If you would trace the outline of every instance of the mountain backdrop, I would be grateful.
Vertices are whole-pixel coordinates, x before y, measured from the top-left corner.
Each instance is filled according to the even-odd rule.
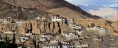
[[[79,7],[87,12],[91,13],[89,14],[100,16],[100,17],[111,21],[115,21],[118,20],[118,7],[110,7],[102,6],[98,5],[100,6],[95,5],[97,6],[93,5],[78,5]]]
[[[62,15],[62,16],[72,18],[70,17],[75,18],[87,19],[86,18],[98,19],[101,17],[95,16],[94,16],[90,14],[83,10],[79,7],[67,2],[68,1],[62,0],[21,0],[23,1],[19,0],[0,0],[0,8],[1,6],[0,10],[1,12],[0,13],[0,17],[8,16],[12,16],[17,17],[15,18],[21,17],[29,19],[35,18],[34,17],[39,15],[40,16],[44,15],[42,14],[52,13]],[[20,11],[13,11],[11,7],[11,6],[15,6],[19,8],[24,8],[29,9],[33,10],[32,9],[38,12],[31,14],[30,12],[26,11],[18,10]],[[65,13],[62,13],[63,12]],[[74,16],[76,17],[73,17]]]

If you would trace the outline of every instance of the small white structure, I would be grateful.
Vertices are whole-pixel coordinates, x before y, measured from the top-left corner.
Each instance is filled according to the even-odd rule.
[[[32,47],[28,47],[26,48],[30,48]]]
[[[67,22],[70,23],[74,23],[74,19],[68,18],[67,17]]]
[[[42,46],[42,48],[60,48],[60,46],[56,45],[45,45],[47,46]]]
[[[22,46],[17,47],[20,48],[22,48]]]
[[[0,19],[0,23],[2,23],[2,19]]]
[[[84,47],[88,47],[90,45],[88,44],[83,44],[80,46]]]
[[[76,29],[76,33],[77,31],[78,35],[83,35],[81,34],[87,31],[84,29]]]
[[[91,28],[86,28],[87,31],[93,30],[94,32],[94,30],[99,31],[100,27],[95,27]]]
[[[18,10],[18,7],[14,6],[12,6],[13,11],[14,10]]]
[[[19,27],[20,26],[26,22],[27,21],[16,21],[16,23]]]
[[[64,45],[63,43],[62,48],[68,48],[71,47],[67,44]]]
[[[104,28],[100,28],[99,30],[99,34],[102,35],[109,33],[108,32],[108,30]]]
[[[51,35],[49,34],[41,34],[41,37],[49,37]]]
[[[40,41],[46,41],[46,38],[44,37],[39,38]]]
[[[109,31],[105,28],[99,27],[94,27],[92,28],[86,28],[86,31],[93,31],[97,32],[101,35],[107,34],[108,32]]]
[[[50,40],[50,44],[53,44],[58,43],[58,40]]]
[[[51,21],[56,22],[57,21],[58,22],[65,21],[65,18],[61,17],[58,15],[53,15]]]
[[[24,42],[30,38],[26,37],[20,37],[20,41],[23,42]]]
[[[41,18],[39,16],[35,19],[40,20],[41,20]]]
[[[46,40],[50,40],[51,36],[50,34],[41,34],[41,37],[44,37],[48,39]]]
[[[8,18],[0,19],[2,20],[2,24],[8,24],[15,23],[14,18],[10,17],[6,17]]]
[[[61,34],[67,38],[69,39],[73,39],[78,38],[78,35],[76,35],[73,33],[69,33],[62,31],[62,33]]]
[[[42,20],[46,20],[47,18],[43,16],[42,19]]]
[[[13,34],[13,32],[11,31],[5,31],[2,33],[9,34]]]
[[[15,31],[16,32],[10,31],[4,31],[3,33],[8,34],[12,34],[17,32]]]
[[[0,42],[5,42],[5,39],[1,38],[0,37]]]
[[[32,36],[32,33],[26,33],[26,36]]]
[[[90,45],[88,44],[75,44],[75,47],[77,48],[88,47]]]
[[[101,41],[103,40],[97,37],[99,36],[93,36],[93,40],[96,41]]]
[[[82,29],[82,26],[71,23],[70,22],[69,27],[71,27],[73,29]]]

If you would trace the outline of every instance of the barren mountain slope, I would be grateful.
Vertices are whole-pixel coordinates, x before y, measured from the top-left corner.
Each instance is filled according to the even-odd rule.
[[[7,3],[3,2],[0,0],[0,18],[10,17],[14,17],[20,19],[21,19],[21,18],[26,20],[27,19],[33,19],[37,17],[38,16],[44,16],[44,15],[49,13],[42,10],[35,9],[31,8],[27,8],[26,10],[13,10],[11,6],[13,6]],[[28,10],[37,11],[34,13],[29,12],[31,11],[26,11]]]
[[[72,10],[76,11],[84,16],[86,16],[90,18],[98,19],[101,17],[94,17],[90,14],[84,11],[78,7],[69,3],[64,0],[2,0],[5,2],[15,6],[26,8],[37,8],[41,10],[47,10],[56,8],[65,7],[66,7]],[[63,9],[63,11],[64,11],[64,10]]]
[[[80,19],[84,19],[89,18],[77,12],[66,7],[61,7],[63,8],[59,8],[47,10],[47,12],[48,12],[61,15],[68,18]]]
[[[118,16],[114,16],[106,19],[112,21],[117,21],[118,20]]]

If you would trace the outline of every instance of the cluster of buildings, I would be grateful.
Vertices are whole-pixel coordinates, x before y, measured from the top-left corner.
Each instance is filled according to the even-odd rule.
[[[98,36],[88,36],[91,38],[87,38],[83,37],[82,36],[86,35],[83,33],[89,32],[93,31],[91,32],[97,32],[101,35],[105,35],[108,34],[108,30],[105,28],[99,27],[95,27],[95,26],[90,28],[86,28],[81,25],[79,25],[75,24],[74,19],[61,17],[58,15],[53,15],[52,14],[51,19],[50,21],[55,22],[63,22],[67,24],[70,29],[71,27],[72,31],[61,31],[61,34],[58,34],[54,35],[56,34],[46,33],[42,33],[39,35],[34,35],[34,34],[30,32],[25,34],[25,36],[19,36],[19,39],[21,43],[23,43],[28,42],[26,41],[32,39],[37,38],[38,40],[39,41],[35,43],[38,43],[40,40],[40,43],[38,45],[42,48],[84,48],[85,47],[86,48],[90,46],[91,44],[85,40],[88,39],[93,39],[95,41],[103,41],[103,38],[99,38]],[[0,19],[0,23],[7,24],[16,24],[20,26],[26,22],[24,21],[18,21],[13,18],[9,17],[5,18],[7,19]],[[41,17],[37,17],[36,19],[37,21],[42,20],[40,21],[47,20],[47,18],[45,17],[39,18]],[[4,31],[4,33],[12,33],[14,32],[8,31]],[[83,39],[80,38],[81,36]],[[4,41],[2,40],[0,40],[0,41]],[[27,47],[30,48],[32,47]]]
[[[86,31],[91,32],[89,31],[97,32],[101,35],[109,34],[108,33],[108,29],[100,27],[93,27],[91,28],[86,28]]]
[[[7,18],[0,19],[0,24],[14,24],[23,25],[21,24],[25,23],[25,21],[16,19],[12,17],[5,17]]]
[[[52,15],[51,20],[51,21],[56,22],[60,22],[69,23],[73,23],[74,21],[74,19],[62,17],[59,15]]]
[[[11,17],[7,17],[3,19],[0,19],[0,23],[6,24],[17,23],[13,20],[15,19]]]

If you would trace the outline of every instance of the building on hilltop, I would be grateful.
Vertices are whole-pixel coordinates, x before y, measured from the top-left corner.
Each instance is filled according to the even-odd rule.
[[[66,20],[66,18],[62,17],[61,17],[58,15],[53,15],[51,19],[51,21],[55,22],[58,21],[56,22],[61,22]]]
[[[7,24],[16,23],[13,17],[7,17],[3,19],[1,19],[1,21],[3,24]]]
[[[74,23],[74,19],[68,18],[67,17],[67,21],[70,25],[70,23]]]
[[[37,20],[41,20],[41,17],[38,16],[36,19]]]

